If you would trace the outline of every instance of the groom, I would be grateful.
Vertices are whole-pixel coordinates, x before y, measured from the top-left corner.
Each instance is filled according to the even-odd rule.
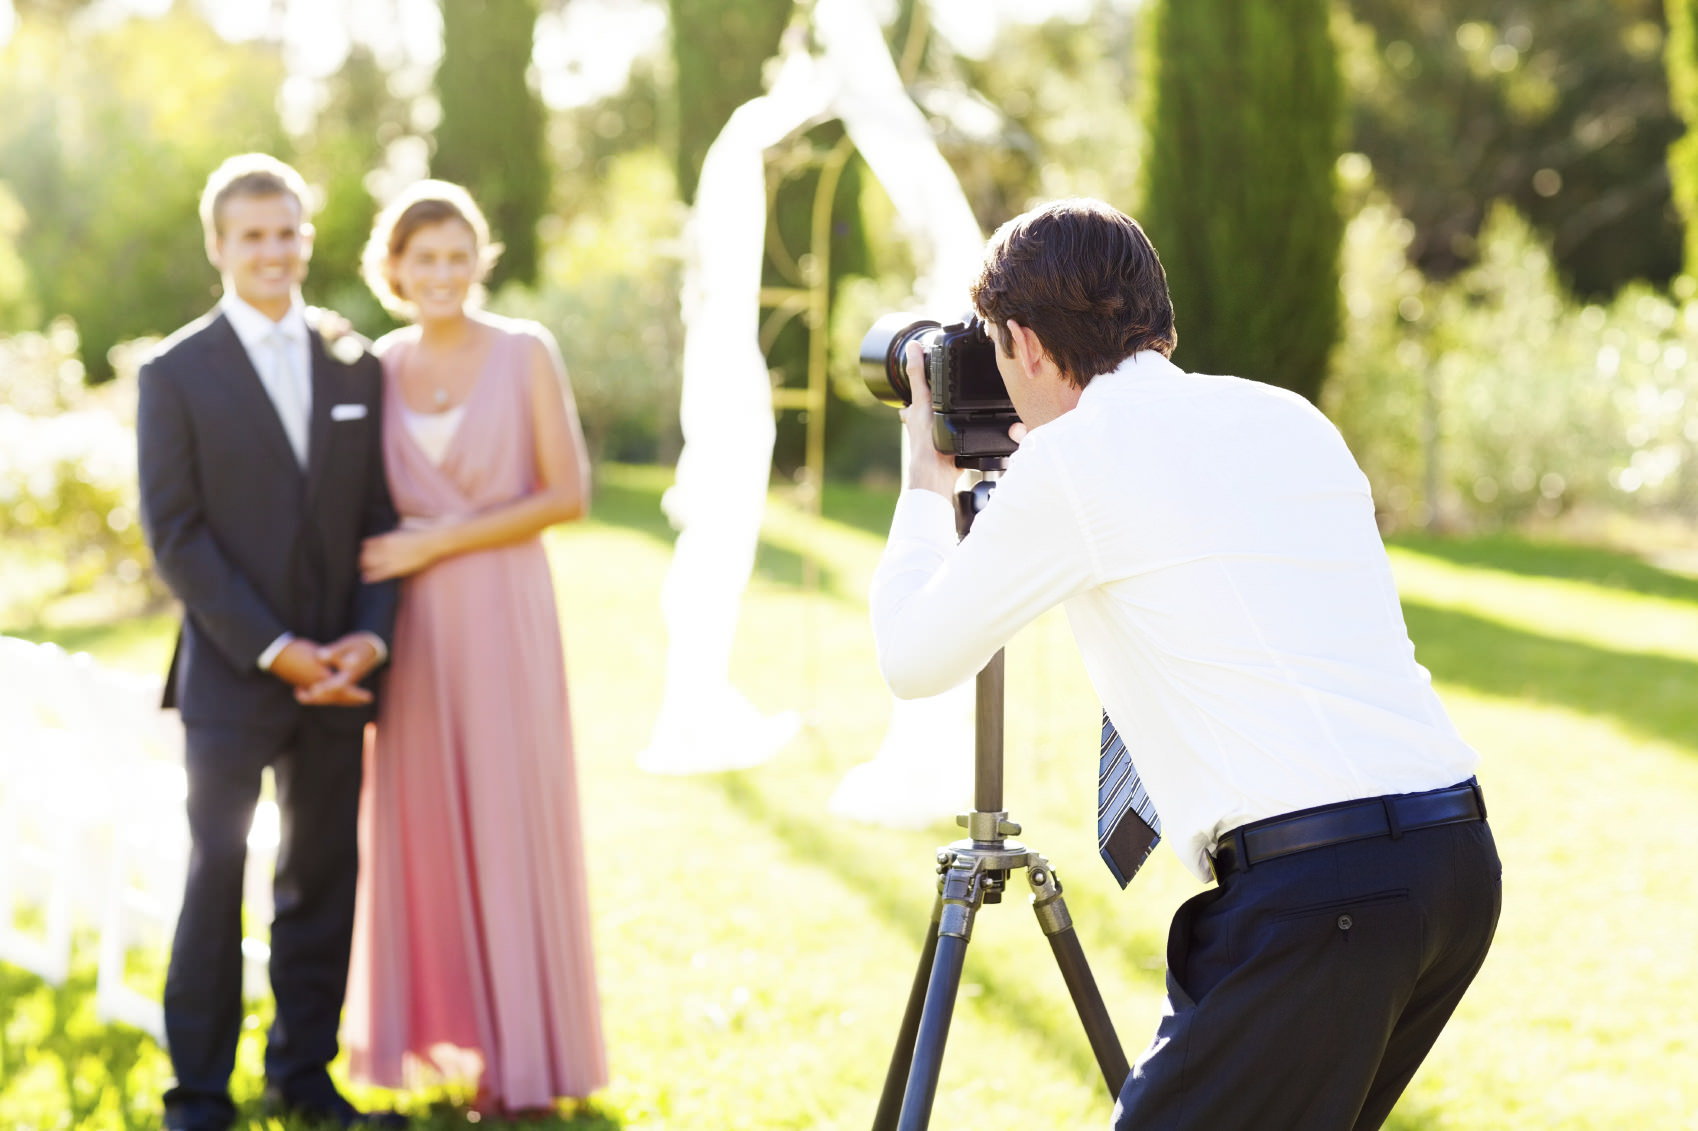
[[[296,171],[263,154],[230,158],[209,179],[200,206],[208,257],[221,274],[224,294],[217,309],[171,336],[141,370],[138,433],[142,517],[159,573],[183,604],[184,621],[167,682],[166,705],[179,707],[186,731],[185,762],[191,854],[164,994],[165,1027],[176,1080],[164,1096],[166,1126],[177,1131],[225,1131],[235,1116],[228,1089],[242,1018],[242,897],[246,842],[266,765],[272,768],[282,827],[275,873],[270,972],[276,1007],[265,1056],[267,1107],[336,1126],[391,1125],[395,1117],[362,1115],[339,1094],[329,1079],[347,976],[357,870],[356,817],[361,784],[363,728],[373,715],[367,675],[387,658],[397,598],[395,583],[364,584],[357,565],[361,540],[396,525],[384,477],[380,439],[381,367],[369,354],[338,349],[339,361],[305,319],[298,291],[312,247],[305,186]]]

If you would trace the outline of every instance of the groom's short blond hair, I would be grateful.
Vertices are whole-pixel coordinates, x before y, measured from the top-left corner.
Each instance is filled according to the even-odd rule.
[[[294,168],[264,153],[247,153],[228,158],[211,174],[201,197],[199,210],[205,236],[210,241],[220,236],[224,205],[233,197],[266,197],[282,195],[292,196],[300,207],[302,222],[308,218],[310,193],[304,180]]]

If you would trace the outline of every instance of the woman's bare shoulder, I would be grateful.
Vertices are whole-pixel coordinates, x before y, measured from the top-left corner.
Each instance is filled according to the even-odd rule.
[[[538,321],[493,314],[487,311],[479,311],[476,316],[479,322],[505,336],[526,339],[528,343],[552,351],[555,347],[555,338],[547,327]]]
[[[383,335],[373,343],[370,351],[381,359],[388,357],[397,347],[402,347],[416,341],[419,332],[416,326],[404,326]]]

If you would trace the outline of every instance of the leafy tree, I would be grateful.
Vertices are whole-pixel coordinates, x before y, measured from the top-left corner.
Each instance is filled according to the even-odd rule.
[[[394,324],[360,280],[359,260],[378,207],[366,185],[366,177],[383,163],[385,146],[406,132],[407,106],[390,92],[387,75],[368,48],[355,46],[339,70],[327,82],[326,100],[311,129],[302,139],[297,166],[308,181],[319,187],[324,196],[313,219],[316,231],[313,261],[305,289],[309,300],[337,309],[367,331],[377,333]]]
[[[43,316],[70,315],[80,331],[84,364],[93,380],[110,377],[109,349],[130,337],[167,332],[209,308],[216,294],[215,275],[205,259],[196,209],[206,175],[229,154],[255,149],[290,156],[274,104],[284,69],[274,48],[223,42],[187,5],[176,5],[164,15],[91,31],[42,15],[38,4],[22,9],[18,30],[0,56],[0,176],[28,218],[16,241]]]
[[[435,81],[441,112],[432,164],[432,175],[467,186],[489,218],[496,239],[506,248],[490,282],[494,287],[509,279],[530,283],[536,280],[538,261],[537,225],[549,203],[551,172],[545,148],[546,115],[529,75],[539,0],[442,0],[444,50]]]
[[[1134,108],[1137,94],[1137,54],[1133,46],[1135,15],[1115,6],[1097,5],[1081,20],[1053,18],[1038,26],[1007,25],[985,59],[958,59],[919,90],[923,103],[947,123],[939,142],[967,191],[983,227],[990,231],[1037,200],[1080,194],[1100,198],[1130,213],[1136,209],[1144,145],[1143,127]],[[953,98],[939,99],[934,91],[947,90],[951,70],[958,70],[968,87]],[[948,107],[973,92],[979,103],[968,115],[947,116]],[[989,111],[1002,119],[1000,129],[991,131]],[[975,118],[983,123],[977,131],[968,127]]]
[[[1583,295],[1604,297],[1635,277],[1664,283],[1680,269],[1680,219],[1672,204],[1666,155],[1681,126],[1669,103],[1669,76],[1664,72],[1665,0],[1352,0],[1355,23],[1347,32],[1346,67],[1353,102],[1352,146],[1372,159],[1377,181],[1416,228],[1410,260],[1431,277],[1445,278],[1476,260],[1476,239],[1493,200],[1509,200],[1550,241],[1559,272]],[[1667,0],[1678,32],[1693,10],[1687,0]],[[1682,48],[1669,44],[1671,74],[1680,81]]]
[[[1257,378],[1317,400],[1338,326],[1338,261],[1342,230],[1336,187],[1341,89],[1326,0],[1159,0],[1152,13],[1144,223],[1166,266],[1181,343],[1175,358],[1188,369]]]
[[[17,251],[16,241],[25,221],[23,210],[4,184],[0,182],[0,334],[32,328],[39,323],[39,311],[35,303],[27,267]]]
[[[1673,105],[1688,131],[1669,150],[1668,165],[1673,185],[1673,197],[1686,224],[1684,267],[1688,274],[1698,273],[1698,0],[1668,0],[1669,37],[1667,47],[1667,73]]]

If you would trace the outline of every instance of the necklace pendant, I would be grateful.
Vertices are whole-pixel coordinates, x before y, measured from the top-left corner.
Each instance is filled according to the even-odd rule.
[[[435,405],[440,409],[446,407],[448,399],[448,391],[444,388],[439,387],[434,390],[433,396]]]

